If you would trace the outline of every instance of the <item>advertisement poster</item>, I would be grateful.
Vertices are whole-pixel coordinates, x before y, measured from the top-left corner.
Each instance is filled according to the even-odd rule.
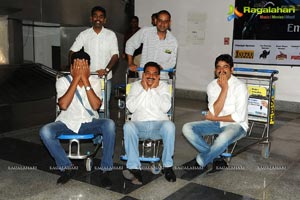
[[[270,93],[271,97],[269,102],[268,98],[269,92],[269,87],[265,85],[266,86],[258,85],[247,85],[248,89],[249,96],[248,103],[248,110],[249,120],[259,121],[263,122],[267,122],[268,113],[268,109],[270,109],[269,116],[269,123],[274,125],[275,121],[275,83],[272,87],[272,93]],[[269,108],[269,104],[270,102],[270,106]]]
[[[251,0],[247,1],[243,0],[235,0],[234,17],[233,49],[232,53],[235,63],[262,64],[277,65],[300,66],[300,0],[272,0],[268,1],[256,0]]]

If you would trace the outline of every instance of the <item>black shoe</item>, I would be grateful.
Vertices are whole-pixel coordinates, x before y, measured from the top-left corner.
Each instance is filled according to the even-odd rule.
[[[228,166],[227,162],[223,159],[221,158],[214,160],[213,165],[217,168],[222,169],[223,168],[227,168]]]
[[[164,170],[165,177],[168,182],[176,182],[176,176],[172,168],[173,167],[165,167]]]
[[[144,184],[142,182],[142,175],[141,170],[137,169],[126,169],[122,171],[124,178],[128,180],[131,180],[131,183],[136,185],[140,185]]]
[[[111,189],[112,185],[112,182],[109,176],[111,172],[112,171],[103,171],[101,175],[100,181],[101,183],[101,187],[103,187],[107,189]]]
[[[63,184],[67,183],[70,179],[74,177],[76,173],[76,170],[68,169],[66,169],[66,170],[62,172],[61,176],[57,179],[57,184]]]
[[[220,171],[223,169],[224,169],[228,168],[228,164],[227,163],[224,159],[220,158],[216,158],[218,159],[214,159],[212,167],[212,170],[208,173],[212,173]]]

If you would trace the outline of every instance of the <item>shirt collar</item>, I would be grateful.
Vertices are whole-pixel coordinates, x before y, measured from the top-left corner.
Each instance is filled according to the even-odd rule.
[[[96,35],[100,35],[104,34],[102,33],[105,32],[105,27],[103,26],[100,32],[98,33],[100,34],[97,34],[94,30],[92,26],[91,28],[91,32]]]
[[[232,73],[228,81],[228,85],[229,83],[231,85],[234,80],[233,81],[234,77]]]
[[[164,40],[168,40],[170,33],[170,32],[168,29]],[[156,27],[152,27],[155,28],[155,32],[154,30],[155,35],[159,38],[157,31],[157,28]]]

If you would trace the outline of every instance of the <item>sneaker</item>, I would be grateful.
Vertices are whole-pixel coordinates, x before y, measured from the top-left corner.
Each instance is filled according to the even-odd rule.
[[[176,176],[172,168],[173,167],[165,167],[164,170],[165,177],[168,182],[176,182]]]
[[[142,185],[142,177],[141,170],[137,169],[126,169],[122,171],[124,178],[128,180],[131,180],[131,183],[137,185]]]
[[[67,183],[70,179],[74,177],[76,173],[76,170],[68,169],[66,169],[66,170],[62,172],[61,176],[57,179],[57,184],[63,184]]]

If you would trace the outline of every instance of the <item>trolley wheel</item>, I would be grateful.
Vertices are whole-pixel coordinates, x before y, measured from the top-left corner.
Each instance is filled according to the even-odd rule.
[[[153,175],[154,173],[155,175],[160,173],[162,168],[161,164],[159,163],[151,163],[150,169]]]
[[[89,171],[91,171],[93,167],[93,159],[89,157],[85,159],[86,170]]]
[[[265,143],[263,143],[262,146],[262,152],[261,153],[263,158],[267,158],[265,159],[269,158],[270,152],[271,143],[269,142]]]

